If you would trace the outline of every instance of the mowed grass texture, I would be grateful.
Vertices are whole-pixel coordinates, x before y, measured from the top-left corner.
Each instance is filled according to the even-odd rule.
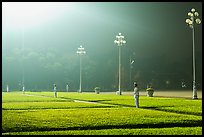
[[[87,93],[65,92],[58,92],[58,97],[54,98],[53,92],[25,92],[24,94],[21,92],[8,92],[10,93],[2,92],[2,134],[5,135],[11,134],[12,135],[202,135],[202,100],[195,100],[179,98],[170,98],[152,97],[140,96],[140,108],[136,109],[133,96],[127,95],[103,94]]]

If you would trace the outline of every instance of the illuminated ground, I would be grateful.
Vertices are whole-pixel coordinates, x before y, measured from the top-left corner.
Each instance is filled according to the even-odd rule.
[[[174,90],[176,91],[171,90],[173,91],[155,91],[154,94],[155,97],[175,97],[188,98],[192,98],[192,94],[193,95],[192,91],[189,90],[185,91]],[[202,99],[202,92],[200,89],[197,93],[197,95],[198,99]],[[134,93],[132,92],[122,92],[123,95],[131,95]],[[142,95],[146,96],[146,92],[144,91],[142,91],[141,90],[140,95],[144,96]],[[103,91],[102,93],[104,93]]]

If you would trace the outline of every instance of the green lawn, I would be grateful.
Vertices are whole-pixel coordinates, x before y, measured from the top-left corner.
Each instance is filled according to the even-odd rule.
[[[10,93],[2,92],[2,134],[23,135],[31,135],[35,134],[40,135],[51,135],[55,134],[62,135],[202,135],[202,100],[195,100],[179,98],[168,98],[152,97],[140,96],[140,109],[135,108],[133,96],[123,95],[86,93],[66,92],[58,92],[58,97],[54,98],[53,92],[25,92],[25,95],[20,92],[8,92]]]

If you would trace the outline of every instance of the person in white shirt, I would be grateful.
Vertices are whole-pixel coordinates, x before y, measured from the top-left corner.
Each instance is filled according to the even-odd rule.
[[[135,81],[134,84],[134,95],[136,108],[139,108],[139,90],[138,85]]]
[[[57,97],[56,84],[54,84],[54,97]]]
[[[9,86],[7,84],[7,92],[9,92]]]

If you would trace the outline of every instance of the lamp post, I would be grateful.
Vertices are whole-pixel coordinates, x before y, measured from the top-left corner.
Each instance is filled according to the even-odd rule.
[[[21,25],[22,33],[22,90],[24,95],[25,87],[25,83],[24,80],[25,82],[25,78],[24,65],[24,52],[25,38],[25,26],[24,28],[25,23],[23,21]]]
[[[129,61],[130,68],[130,72],[129,73],[130,77],[129,75],[130,78],[129,85],[130,83],[129,87],[131,91],[132,81],[132,71],[134,60],[131,59],[131,56],[130,58],[130,63]]]
[[[201,20],[198,18],[199,14],[193,7],[191,10],[191,12],[188,12],[188,16],[191,18],[186,19],[186,22],[188,26],[192,29],[193,45],[193,99],[198,99],[197,96],[196,84],[195,69],[195,44],[194,40],[195,42],[194,38],[195,40],[194,36],[195,38],[194,34],[195,36],[194,32],[195,34],[194,25],[197,24],[201,24]]]
[[[81,94],[82,90],[81,92],[82,82],[82,62],[81,55],[83,54],[87,53],[86,52],[82,46],[81,44],[77,51],[77,55],[78,53],[80,56],[80,84],[79,91]]]
[[[122,39],[124,39],[124,35],[123,37],[121,33],[118,34],[120,35],[116,35],[116,40],[113,42],[118,45],[119,49],[119,84],[118,88],[120,89],[118,89],[119,95],[123,94],[121,92],[121,46],[126,43],[126,41]]]
[[[67,83],[66,88],[67,93],[69,89],[69,85]]]

